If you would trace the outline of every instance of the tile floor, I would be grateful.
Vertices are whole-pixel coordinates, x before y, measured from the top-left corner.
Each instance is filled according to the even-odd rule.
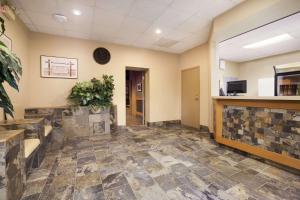
[[[236,153],[226,148],[218,146],[214,142],[197,131],[186,129],[176,126],[165,128],[129,127],[112,135],[75,138],[65,143],[63,149],[59,151],[48,152],[40,168],[32,171],[22,200],[68,199],[81,200],[85,199],[92,200],[137,200],[176,200],[225,199],[230,200],[239,199],[260,200],[276,199],[280,200],[287,199],[300,199],[300,177],[282,170]]]

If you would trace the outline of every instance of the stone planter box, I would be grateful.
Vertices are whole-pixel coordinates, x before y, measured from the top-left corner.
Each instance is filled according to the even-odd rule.
[[[100,134],[106,134],[110,133],[110,113],[109,108],[107,109],[100,110],[99,113],[94,113],[87,107],[78,107],[76,108],[72,108],[63,112],[62,119],[63,125],[63,129],[65,134],[65,138],[67,138],[77,136],[90,136]]]

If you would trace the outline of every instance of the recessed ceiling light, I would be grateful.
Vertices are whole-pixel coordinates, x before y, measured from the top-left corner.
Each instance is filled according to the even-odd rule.
[[[257,48],[273,44],[288,40],[293,39],[293,37],[288,34],[282,34],[274,37],[268,38],[268,39],[257,42],[244,46],[242,47],[245,48]]]
[[[161,34],[162,31],[160,29],[156,29],[155,32],[157,34]]]
[[[80,10],[75,9],[72,11],[74,15],[79,16],[82,14]]]
[[[68,21],[67,17],[65,15],[59,14],[53,14],[54,19],[59,22],[62,23],[64,23]]]

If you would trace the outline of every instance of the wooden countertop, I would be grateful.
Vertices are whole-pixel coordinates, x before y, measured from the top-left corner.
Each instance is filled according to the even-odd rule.
[[[17,124],[36,124],[41,122],[45,119],[41,118],[32,118],[28,119],[20,119],[14,120],[2,121],[0,122],[0,126],[10,125]]]
[[[4,131],[0,131],[0,142],[5,142],[11,140],[17,136],[24,133],[24,130],[22,129],[18,129],[20,130],[12,130]]]
[[[270,100],[287,101],[300,101],[300,96],[265,96],[267,97],[261,96],[213,96],[212,98],[217,100],[220,99],[241,100]]]

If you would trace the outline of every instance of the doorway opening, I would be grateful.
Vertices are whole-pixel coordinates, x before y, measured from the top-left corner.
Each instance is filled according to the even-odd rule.
[[[145,96],[146,92],[145,91],[146,87],[145,86],[146,82],[145,79],[146,69],[142,68],[126,67],[126,125],[129,126],[141,125],[145,125]]]

